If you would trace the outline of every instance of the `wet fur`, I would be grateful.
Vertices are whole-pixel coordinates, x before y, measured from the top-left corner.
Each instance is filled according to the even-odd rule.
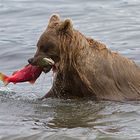
[[[115,100],[119,101],[128,100],[140,100],[140,67],[136,65],[133,61],[126,58],[110,50],[103,44],[93,39],[87,37],[82,34],[78,31],[74,29],[71,20],[67,19],[63,21],[60,19],[58,15],[53,15],[50,20],[47,28],[45,32],[41,36],[37,44],[38,48],[33,61],[38,61],[40,57],[51,57],[57,64],[57,72],[51,90],[44,97],[72,98],[80,98],[87,97],[85,98],[91,97],[96,100],[103,100],[101,99],[110,100]],[[53,43],[54,46],[49,51],[45,52],[41,51],[42,46],[48,43],[48,41]]]

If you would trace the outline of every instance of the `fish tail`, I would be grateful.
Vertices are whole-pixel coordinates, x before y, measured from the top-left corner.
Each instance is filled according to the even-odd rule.
[[[3,82],[5,86],[9,84],[9,81],[7,80],[8,78],[9,77],[0,72],[0,80],[3,81]]]

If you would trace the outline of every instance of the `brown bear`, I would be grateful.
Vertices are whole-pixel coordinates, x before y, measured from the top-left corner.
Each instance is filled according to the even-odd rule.
[[[43,58],[50,58],[54,61],[54,65],[52,67],[53,71],[55,71],[55,76],[51,90],[42,98],[48,97],[69,98],[91,98],[95,100],[114,100],[118,101],[131,100],[140,100],[140,67],[131,60],[122,56],[117,53],[110,50],[102,43],[93,39],[87,37],[74,28],[70,19],[62,20],[60,19],[59,15],[53,15],[50,19],[47,28],[41,36],[37,44],[37,50],[33,58],[29,59],[29,63],[33,65],[38,65],[38,62]],[[48,69],[44,67],[44,71],[48,72],[52,68]]]

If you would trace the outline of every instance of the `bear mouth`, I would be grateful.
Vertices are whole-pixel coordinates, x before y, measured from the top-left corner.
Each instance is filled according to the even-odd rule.
[[[56,70],[56,66],[54,61],[50,58],[43,58],[43,60],[45,64],[45,66],[43,68],[43,72],[46,73],[47,73],[52,69],[54,73]]]

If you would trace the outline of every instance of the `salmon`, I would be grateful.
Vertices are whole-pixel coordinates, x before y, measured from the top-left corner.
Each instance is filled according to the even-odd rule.
[[[11,82],[15,84],[18,83],[23,82],[27,82],[27,81],[33,84],[40,75],[41,74],[43,69],[41,67],[33,66],[29,64],[27,65],[23,68],[22,69],[15,72],[10,76],[8,76],[2,73],[0,73],[0,80],[3,81],[3,82],[5,86],[9,84]]]

